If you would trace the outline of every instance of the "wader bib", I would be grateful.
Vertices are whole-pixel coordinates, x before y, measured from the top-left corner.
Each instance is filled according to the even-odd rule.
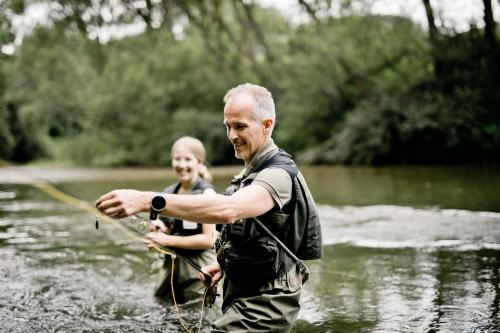
[[[174,288],[178,302],[184,302],[193,298],[197,298],[204,293],[205,288],[199,277],[199,272],[191,266],[185,262],[176,258],[174,264]],[[159,270],[155,287],[155,296],[164,299],[171,298],[171,262],[172,258],[169,256],[164,256],[161,260],[155,263]],[[182,236],[188,236],[202,233],[202,224],[165,217],[161,217],[161,219],[167,227],[171,228],[171,235]],[[196,265],[200,267],[206,266],[213,263],[216,259],[214,250],[191,250],[176,248],[172,247],[172,250],[186,258]],[[188,194],[202,194],[206,189],[210,188],[214,189],[213,185],[203,179],[199,178],[190,190]],[[163,192],[176,194],[181,186],[179,182],[167,187]]]

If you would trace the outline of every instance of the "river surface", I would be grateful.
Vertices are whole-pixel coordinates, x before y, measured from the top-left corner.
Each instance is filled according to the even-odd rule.
[[[495,167],[462,166],[458,167],[407,167],[373,168],[311,167],[302,169],[317,202],[323,229],[324,259],[308,263],[313,273],[302,294],[302,309],[292,332],[500,332],[500,175]],[[140,243],[126,236],[113,226],[102,222],[97,231],[94,216],[50,197],[29,184],[30,176],[40,177],[52,182],[59,189],[92,204],[103,192],[116,188],[136,188],[160,191],[174,179],[169,170],[122,169],[110,170],[80,169],[2,168],[0,175],[0,332],[182,332],[176,312],[172,307],[152,296],[154,278],[151,266],[157,257]],[[200,302],[196,300],[180,306],[179,314],[195,332],[200,313]],[[214,169],[215,183],[220,191],[237,169]],[[207,332],[211,321],[219,315],[219,309],[213,308],[205,312],[201,331]],[[121,223],[132,225],[130,218]]]

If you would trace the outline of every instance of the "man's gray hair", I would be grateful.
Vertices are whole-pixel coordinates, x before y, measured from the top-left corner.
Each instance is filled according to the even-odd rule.
[[[228,91],[225,96],[223,100],[225,104],[231,103],[234,97],[242,93],[246,93],[253,97],[256,107],[254,114],[258,121],[266,119],[272,119],[274,125],[275,119],[275,107],[273,98],[271,92],[265,88],[261,86],[253,84],[248,83],[244,83],[233,88]]]

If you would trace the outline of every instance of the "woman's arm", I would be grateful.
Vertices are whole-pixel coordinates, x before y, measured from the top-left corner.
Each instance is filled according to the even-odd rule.
[[[145,242],[149,248],[157,243],[169,247],[173,247],[194,250],[212,249],[212,248],[217,237],[217,233],[214,224],[204,224],[202,227],[202,233],[188,236],[179,236],[169,235],[159,231],[147,233],[145,237]]]

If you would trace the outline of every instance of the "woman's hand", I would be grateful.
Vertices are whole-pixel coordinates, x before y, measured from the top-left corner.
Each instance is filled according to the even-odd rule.
[[[170,244],[170,239],[172,236],[166,234],[160,231],[154,231],[156,232],[151,232],[145,235],[143,239],[143,240],[148,248],[153,248],[153,247],[158,245],[159,244],[165,246],[169,246]]]
[[[151,232],[156,231],[161,231],[161,232],[169,234],[171,230],[165,226],[164,222],[159,219],[153,221],[151,221],[150,230]]]

